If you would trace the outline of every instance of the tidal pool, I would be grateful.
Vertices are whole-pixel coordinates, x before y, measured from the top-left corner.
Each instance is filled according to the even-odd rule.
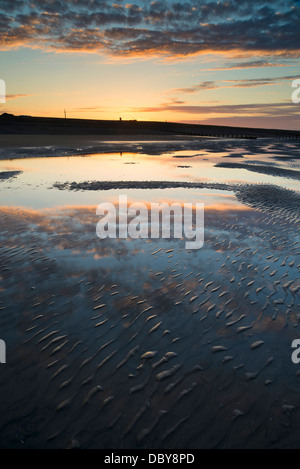
[[[0,364],[0,423],[2,448],[157,448],[161,449],[297,447],[300,410],[299,389],[300,366],[291,362],[292,340],[299,338],[300,247],[299,212],[300,185],[297,175],[300,144],[271,141],[198,141],[199,148],[176,148],[170,142],[170,151],[152,143],[120,152],[86,154],[61,156],[57,148],[55,157],[44,157],[51,149],[32,150],[34,157],[14,149],[13,158],[0,160],[0,211],[0,338],[6,342],[7,364]],[[99,239],[96,235],[96,206],[103,201],[115,202],[120,194],[126,194],[129,201],[151,202],[205,203],[205,244],[200,250],[186,250],[184,239]],[[245,169],[215,167],[223,161],[295,170],[295,178],[249,171]]]

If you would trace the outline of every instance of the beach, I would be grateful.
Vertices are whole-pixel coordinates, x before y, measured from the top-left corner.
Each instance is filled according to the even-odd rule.
[[[98,449],[99,463],[136,466],[147,463],[203,465],[203,450],[299,449],[300,422],[300,110],[299,40],[300,0],[262,0],[146,1],[59,0],[28,2],[0,1],[1,58],[0,99],[0,449]]]
[[[132,449],[258,448],[297,448],[300,367],[291,360],[293,340],[299,338],[300,252],[300,205],[299,166],[300,144],[298,140],[181,137],[172,138],[127,136],[18,136],[0,136],[1,234],[0,262],[1,290],[1,337],[6,343],[7,362],[1,369],[0,444],[2,448],[109,448]],[[96,234],[98,203],[115,203],[122,193],[132,203],[150,204],[156,202],[204,204],[204,245],[200,250],[186,249],[184,239],[107,239],[99,239]]]
[[[19,134],[17,137],[17,146],[20,147],[38,147],[37,148],[45,146],[68,146],[72,147],[80,145],[90,145],[94,142],[117,142],[150,141],[170,141],[170,135],[164,133],[157,135],[146,134],[136,135],[96,135],[39,135],[41,134],[33,135]],[[0,134],[0,148],[14,148],[16,145],[16,136],[12,134]],[[199,139],[202,137],[192,136],[177,135],[172,136],[172,140],[186,140],[190,141]]]

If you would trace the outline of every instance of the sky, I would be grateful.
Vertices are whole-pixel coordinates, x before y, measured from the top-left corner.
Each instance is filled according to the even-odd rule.
[[[86,0],[12,0],[0,0],[0,79],[6,83],[6,103],[0,104],[0,111],[21,115],[64,117],[64,109],[69,118],[107,119],[129,119],[207,124],[232,125],[300,130],[300,104],[292,101],[293,81],[300,78],[300,0],[230,0],[224,1],[204,0],[179,2],[175,0],[148,1],[136,0],[131,4],[126,1]]]

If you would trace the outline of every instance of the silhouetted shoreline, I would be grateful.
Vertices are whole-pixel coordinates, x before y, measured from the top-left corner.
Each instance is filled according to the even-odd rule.
[[[18,143],[22,144],[23,140],[22,136],[39,136],[43,135],[52,136],[73,136],[80,139],[86,136],[92,136],[97,139],[102,138],[123,140],[130,137],[130,139],[151,139],[156,140],[170,138],[172,139],[185,137],[206,137],[241,138],[261,138],[300,139],[300,131],[290,130],[252,128],[211,125],[196,125],[180,123],[127,120],[105,120],[52,118],[23,116],[15,116],[8,114],[4,114],[0,116],[0,135],[18,135]],[[3,136],[0,141],[2,147]],[[14,138],[14,145],[17,143]]]

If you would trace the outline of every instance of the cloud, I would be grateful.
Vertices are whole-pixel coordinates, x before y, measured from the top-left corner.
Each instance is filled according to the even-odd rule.
[[[193,120],[187,121],[185,120],[186,123],[194,124],[215,125],[241,127],[263,128],[268,129],[272,128],[275,129],[280,129],[293,130],[300,131],[300,126],[296,119],[294,115],[285,114],[277,117],[276,115],[266,116],[258,115],[260,116],[233,116],[227,117],[223,116],[211,118],[204,118]]]
[[[93,0],[32,0],[28,2],[17,0],[10,2],[0,0],[0,48],[5,49],[22,46],[37,47],[60,52],[92,52],[117,56],[134,56],[185,57],[193,54],[224,53],[232,56],[247,57],[251,56],[286,57],[299,57],[300,49],[299,31],[300,7],[298,0],[228,0],[223,2],[211,0],[198,1],[191,0],[180,3],[176,0],[155,0],[151,2],[138,0],[131,5],[121,1]]]
[[[7,95],[6,96],[6,100],[16,99],[21,98],[33,96],[32,94],[9,94]]]
[[[283,84],[287,81],[292,81],[300,77],[298,75],[292,75],[288,76],[276,77],[261,78],[247,79],[229,80],[209,81],[205,81],[190,87],[172,89],[168,91],[171,93],[184,93],[190,94],[197,93],[204,90],[211,90],[229,88],[248,88],[261,86],[268,85],[270,86]]]
[[[258,103],[248,104],[204,105],[181,105],[163,104],[159,106],[147,107],[132,108],[131,112],[147,113],[158,112],[169,112],[204,115],[207,114],[234,115],[238,114],[247,116],[248,115],[253,117],[258,116],[273,116],[278,118],[283,117],[299,117],[299,111],[298,106],[292,103],[280,102],[278,103]]]
[[[287,67],[299,65],[297,61],[287,61],[284,63],[277,61],[271,61],[264,59],[257,59],[259,60],[241,61],[231,62],[227,64],[222,67],[208,68],[203,71],[220,71],[240,69],[257,68],[280,67]]]
[[[276,103],[229,104],[182,105],[176,105],[164,103],[158,106],[133,108],[129,109],[130,112],[139,113],[153,113],[166,112],[170,113],[174,116],[178,115],[180,119],[172,118],[175,122],[177,121],[193,124],[201,124],[242,127],[266,128],[294,130],[300,130],[299,111],[299,106],[290,102],[278,102]],[[186,118],[190,114],[190,119]]]

